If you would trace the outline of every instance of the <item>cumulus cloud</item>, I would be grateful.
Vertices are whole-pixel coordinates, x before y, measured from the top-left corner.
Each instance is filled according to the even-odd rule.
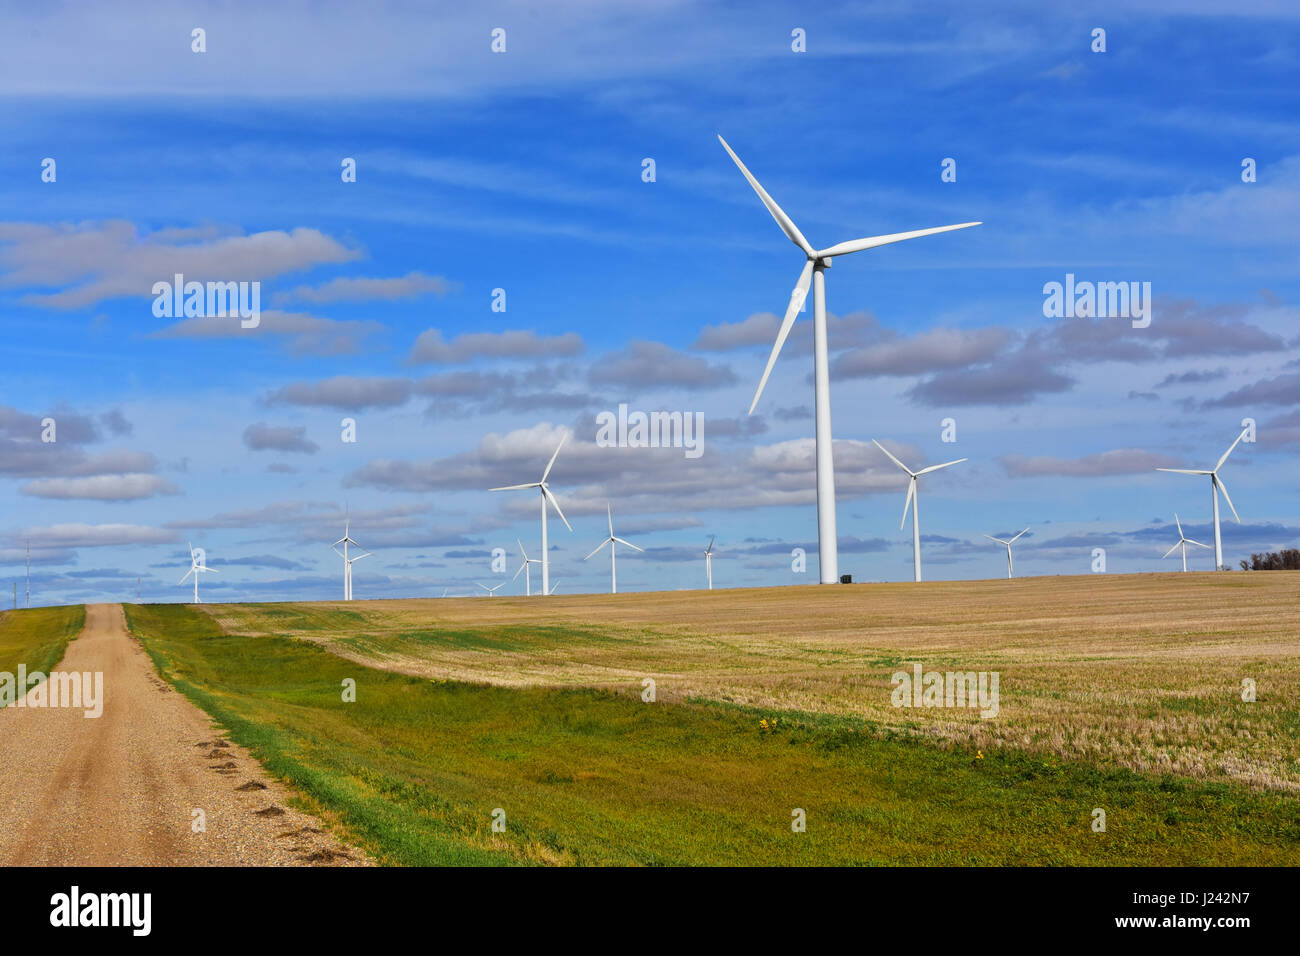
[[[319,446],[306,437],[306,426],[274,426],[260,422],[248,426],[243,433],[243,441],[248,448],[255,451],[269,450],[313,454],[319,450]]]
[[[285,386],[266,397],[264,401],[269,405],[283,404],[310,407],[327,407],[339,410],[361,410],[399,406],[408,401],[413,391],[413,382],[404,378],[338,376],[313,383],[299,382]]]
[[[175,485],[155,475],[136,473],[132,474],[105,474],[76,478],[40,478],[22,485],[19,490],[23,494],[36,497],[71,500],[123,501],[145,499],[161,494],[170,495],[178,494],[179,490]]]
[[[153,283],[172,280],[173,274],[182,273],[187,281],[255,281],[319,265],[348,262],[360,254],[317,230],[308,228],[257,233],[214,235],[208,231],[164,231],[142,233],[132,222],[118,221],[53,225],[0,222],[0,288],[63,288],[57,292],[31,292],[23,298],[29,304],[62,309],[84,308],[108,299],[124,297],[152,298]]]
[[[536,359],[581,355],[585,347],[582,337],[573,332],[555,336],[541,336],[530,330],[509,330],[501,332],[480,332],[459,334],[450,342],[445,341],[439,329],[427,329],[418,337],[408,358],[410,364],[436,363],[443,364],[460,364],[481,358]]]
[[[393,301],[419,297],[430,294],[442,296],[456,289],[457,285],[441,276],[433,276],[417,271],[413,271],[402,277],[385,278],[347,277],[336,278],[319,286],[301,285],[292,290],[275,294],[275,302],[282,303],[296,300],[317,304],[345,301]]]
[[[308,356],[321,357],[357,354],[362,351],[368,338],[384,329],[383,324],[366,320],[337,320],[300,313],[267,310],[261,312],[259,325],[244,329],[241,317],[195,317],[184,319],[152,333],[148,337],[154,339],[211,339],[215,338],[282,341],[287,352],[294,357]]]
[[[833,364],[831,372],[838,377],[856,377],[924,374],[941,369],[955,368],[988,361],[999,355],[1012,336],[1006,328],[992,327],[974,330],[940,328],[909,337],[890,335],[886,340],[840,354]]]
[[[592,384],[643,388],[661,386],[676,386],[700,389],[715,388],[733,384],[738,380],[729,366],[712,364],[699,357],[691,356],[658,342],[639,340],[630,343],[622,350],[606,354],[594,363],[587,377]]]
[[[1217,399],[1203,403],[1203,407],[1231,407],[1265,405],[1293,405],[1300,404],[1300,373],[1289,373],[1260,381],[1233,391]]]

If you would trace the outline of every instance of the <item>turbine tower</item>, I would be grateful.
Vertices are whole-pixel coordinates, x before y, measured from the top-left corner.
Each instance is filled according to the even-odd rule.
[[[1209,550],[1209,546],[1194,540],[1186,538],[1182,528],[1179,516],[1175,514],[1177,528],[1179,533],[1179,541],[1164,554],[1162,560],[1169,557],[1173,553],[1181,547],[1182,553],[1182,571],[1187,572],[1187,545],[1190,544]]]
[[[909,485],[900,529],[905,526],[909,507],[911,507],[913,522],[914,568],[914,580],[918,582],[922,581],[920,546],[919,520],[918,516],[919,502],[918,481],[919,477],[967,460],[964,458],[924,468],[914,473],[874,438],[872,442],[901,469],[909,475]]]
[[[703,554],[706,558],[706,570],[708,585],[708,589],[713,590],[711,564],[713,544],[716,536],[712,536],[708,546]]]
[[[806,298],[811,282],[814,294],[814,344],[816,473],[820,582],[825,584],[838,582],[838,560],[832,439],[831,428],[824,272],[832,263],[834,257],[910,239],[976,226],[981,222],[970,222],[841,242],[823,250],[815,250],[787,215],[768,194],[719,134],[720,142],[787,237],[804,252],[806,261],[791,298],[773,348],[749,411],[753,413],[781,349]]]
[[[516,572],[512,580],[516,580],[521,572],[525,574],[526,584],[526,596],[531,596],[530,567],[533,563],[541,563],[540,559],[532,559],[528,557],[521,541],[517,539],[522,558],[522,562],[520,567]]]
[[[1009,579],[1013,577],[1012,543],[1028,531],[1028,527],[1011,538],[1006,540],[998,538],[985,534],[984,536],[989,539],[1005,546],[1007,551],[1007,560],[1008,562],[1007,575]]]
[[[334,543],[332,547],[339,556],[343,558],[344,564],[344,601],[353,601],[352,576],[352,564],[366,556],[370,556],[370,552],[366,551],[353,557],[349,557],[349,546],[354,545],[361,548],[358,542],[350,538],[350,519],[345,519],[345,536]],[[338,550],[339,544],[343,544],[343,551]]]
[[[611,550],[611,594],[617,593],[616,580],[616,544],[623,544],[639,552],[644,552],[641,548],[619,537],[615,536],[612,524],[612,509],[607,502],[607,515],[609,530],[609,536],[589,554],[585,557],[584,561],[595,555],[603,548],[608,545]]]
[[[554,507],[558,515],[569,529],[572,530],[560,507],[558,501],[549,489],[546,480],[555,461],[568,436],[567,434],[562,437],[556,450],[544,471],[541,480],[537,482],[493,488],[490,491],[500,491],[538,488],[541,495],[541,506],[542,586],[543,594],[549,594],[549,562],[547,524],[547,503]]]
[[[26,543],[26,607],[30,609],[30,539]]]
[[[1232,511],[1235,520],[1240,524],[1240,519],[1235,510],[1223,481],[1217,474],[1237,445],[1247,435],[1248,429],[1244,429],[1211,470],[1200,470],[1159,468],[1155,470],[1190,475],[1207,475],[1211,478],[1213,513],[1215,563],[1216,570],[1223,570],[1223,565],[1218,494],[1221,492],[1225,501]]]
[[[213,569],[206,567],[206,555],[202,564],[200,562],[191,543],[189,545],[191,560],[191,566],[189,570],[178,584],[183,584],[192,574],[194,577],[194,597],[193,604],[200,604],[198,583],[200,573],[210,572],[213,573],[219,573]]]

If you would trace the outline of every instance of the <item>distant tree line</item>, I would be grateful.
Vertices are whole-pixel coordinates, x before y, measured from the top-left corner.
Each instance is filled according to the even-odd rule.
[[[1242,570],[1300,570],[1300,549],[1285,549],[1280,552],[1271,552],[1263,554],[1252,554],[1250,561],[1243,560],[1239,562]]]

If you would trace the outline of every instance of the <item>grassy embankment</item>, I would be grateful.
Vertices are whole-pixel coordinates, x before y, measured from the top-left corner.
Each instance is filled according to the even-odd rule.
[[[0,612],[0,671],[16,675],[19,665],[24,664],[29,674],[36,672],[47,674],[62,658],[70,641],[84,628],[85,608],[81,605],[11,610]]]

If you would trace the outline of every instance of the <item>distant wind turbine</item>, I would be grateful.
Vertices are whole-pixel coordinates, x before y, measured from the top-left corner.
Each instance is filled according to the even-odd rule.
[[[201,564],[191,542],[189,546],[191,558],[191,567],[184,577],[177,584],[181,584],[192,575],[194,576],[194,599],[193,603],[200,604],[198,583],[200,573],[210,572],[213,573],[220,573],[213,569],[206,567],[206,557]]]
[[[349,546],[354,545],[360,548],[360,544],[350,537],[350,519],[345,519],[345,536],[334,543],[333,548],[338,555],[344,559],[344,601],[353,601],[352,577],[352,563],[372,554],[366,551],[353,557],[349,557]],[[343,551],[337,549],[339,544],[343,544]]]
[[[874,438],[873,443],[901,469],[909,475],[909,485],[900,529],[905,526],[909,507],[911,508],[913,521],[914,569],[914,580],[919,583],[922,579],[919,523],[918,512],[919,504],[918,481],[919,477],[967,460],[964,458],[924,468],[914,473]]]
[[[1007,573],[1008,578],[1013,578],[1012,544],[1030,529],[1028,527],[1011,538],[1006,540],[998,538],[985,534],[984,536],[989,539],[1005,546],[1007,551],[1008,568]]]
[[[820,581],[825,585],[839,580],[833,457],[831,426],[824,273],[834,257],[915,238],[976,226],[978,221],[846,241],[821,250],[814,249],[787,215],[756,180],[720,135],[720,142],[786,236],[806,254],[806,261],[791,298],[773,348],[748,413],[753,413],[781,349],[804,303],[811,282],[814,294],[814,345],[816,472]]]
[[[1235,520],[1240,524],[1240,519],[1236,512],[1223,481],[1217,474],[1237,445],[1245,436],[1249,430],[1244,428],[1242,432],[1218,461],[1212,470],[1200,470],[1159,468],[1155,470],[1190,475],[1207,475],[1211,477],[1212,491],[1215,563],[1216,570],[1223,569],[1218,493],[1222,493],[1225,501],[1232,511]]]
[[[476,582],[477,586],[483,589],[487,593],[489,597],[495,597],[495,593],[499,588],[503,587],[506,582],[502,582],[492,587],[488,587]]]
[[[516,572],[512,580],[516,580],[521,572],[525,574],[526,584],[526,596],[531,596],[530,569],[531,564],[536,563],[542,563],[540,559],[530,559],[527,555],[521,541],[517,539],[522,558],[522,562],[520,567]]]
[[[1179,534],[1179,541],[1164,554],[1162,560],[1167,558],[1177,550],[1182,549],[1182,571],[1187,572],[1187,553],[1186,546],[1190,544],[1209,550],[1209,546],[1194,540],[1186,537],[1183,531],[1179,517],[1176,512],[1175,516],[1177,529]]]
[[[559,580],[552,585],[548,594],[554,594],[558,586]]]
[[[643,549],[615,535],[612,524],[612,509],[607,502],[607,515],[609,530],[609,536],[589,554],[583,560],[587,560],[608,545],[611,550],[611,593],[617,593],[616,580],[616,544],[622,544],[642,553]]]
[[[556,450],[544,471],[541,480],[537,482],[493,488],[490,491],[500,491],[538,488],[541,495],[541,508],[542,586],[543,594],[549,594],[549,553],[547,529],[547,503],[554,507],[558,515],[569,529],[572,530],[560,507],[558,501],[549,489],[546,480],[555,461],[568,436],[566,435],[561,440]]]
[[[708,589],[713,589],[712,578],[711,564],[713,544],[716,536],[712,536],[708,546],[703,554],[706,558],[706,570],[708,585]]]

